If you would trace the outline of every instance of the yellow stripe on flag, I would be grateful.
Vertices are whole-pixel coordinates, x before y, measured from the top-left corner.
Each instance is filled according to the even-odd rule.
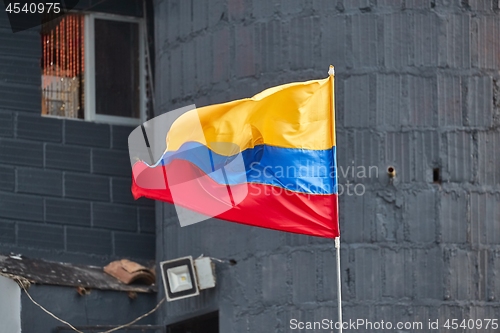
[[[332,128],[335,128],[333,113],[329,104],[324,102],[331,100],[332,88],[328,78],[325,79],[286,84],[268,89],[250,98],[204,107],[190,111],[177,119],[172,126],[167,137],[167,151],[177,151],[184,142],[198,142],[208,146],[215,152],[224,155],[230,155],[235,153],[219,149],[215,143],[233,143],[240,147],[240,151],[262,144],[287,148],[297,148],[317,150],[328,149],[335,145],[335,137],[332,138]],[[203,132],[192,130],[193,121],[200,121]]]

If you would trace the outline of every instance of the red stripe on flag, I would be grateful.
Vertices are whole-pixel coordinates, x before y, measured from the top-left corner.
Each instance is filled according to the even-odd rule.
[[[226,186],[217,183],[194,165],[184,160],[175,160],[165,167],[150,168],[140,162],[135,164],[133,168],[133,179],[132,192],[135,198],[144,197],[174,203],[197,212],[206,215],[233,222],[259,227],[315,236],[333,238],[339,236],[337,211],[338,203],[338,198],[336,194],[326,195],[317,195],[294,192],[270,185],[250,183],[235,185],[231,185],[231,194],[235,198],[236,206],[232,206],[231,199]],[[165,184],[164,175],[165,168],[171,183]]]

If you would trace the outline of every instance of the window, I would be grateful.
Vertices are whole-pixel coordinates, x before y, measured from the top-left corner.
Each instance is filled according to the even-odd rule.
[[[208,314],[193,318],[177,323],[167,326],[167,333],[219,333],[219,327],[218,312],[214,312]]]
[[[42,115],[84,119],[91,121],[130,125],[138,125],[146,120],[147,95],[146,88],[146,55],[144,24],[142,19],[138,18],[96,13],[87,14],[69,14],[59,19],[46,23],[42,31]]]

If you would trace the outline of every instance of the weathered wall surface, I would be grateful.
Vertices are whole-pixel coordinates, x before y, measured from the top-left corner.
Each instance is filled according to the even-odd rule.
[[[129,127],[52,118],[41,116],[41,38],[39,32],[34,29],[13,34],[4,10],[0,14],[0,253],[15,252],[34,257],[83,263],[101,264],[117,257],[129,257],[141,259],[154,259],[154,204],[149,200],[134,201],[130,192],[131,171],[128,153],[128,136],[133,128]]]
[[[156,20],[157,104],[161,113],[194,102],[199,106],[250,96],[275,84],[326,77],[329,64],[335,64],[339,175],[341,184],[357,185],[358,195],[348,195],[346,185],[340,197],[343,293],[346,319],[363,318],[374,321],[422,321],[426,325],[429,320],[498,318],[500,314],[500,37],[500,19],[498,1],[368,1],[288,1],[212,0],[194,5],[188,1],[155,1]],[[253,228],[220,221],[210,221],[183,228],[178,227],[173,207],[160,204],[158,208],[157,260],[201,254],[238,261],[236,266],[218,264],[218,287],[198,297],[169,304],[163,311],[162,322],[171,322],[215,309],[220,309],[221,332],[286,332],[290,319],[306,320],[337,319],[333,241]],[[386,175],[387,165],[395,166],[398,177],[391,183]],[[364,178],[360,168],[378,167],[379,174]]]

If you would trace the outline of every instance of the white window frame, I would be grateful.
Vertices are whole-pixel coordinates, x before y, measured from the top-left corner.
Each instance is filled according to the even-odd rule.
[[[145,36],[145,22],[143,18],[132,17],[101,13],[84,13],[84,61],[85,65],[84,74],[84,120],[103,123],[122,125],[131,125],[136,126],[146,122],[147,97],[146,96],[146,76],[145,49],[146,45]],[[110,20],[133,23],[138,23],[139,32],[139,79],[140,89],[139,94],[140,118],[134,118],[118,116],[102,115],[96,113],[95,56],[95,19]]]

